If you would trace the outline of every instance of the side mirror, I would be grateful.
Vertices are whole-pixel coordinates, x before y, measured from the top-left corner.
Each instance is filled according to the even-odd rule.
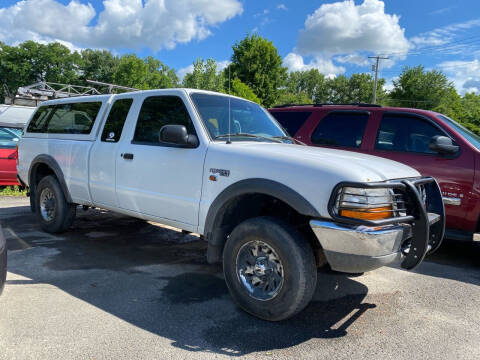
[[[440,154],[449,155],[453,155],[457,153],[459,149],[459,146],[453,145],[452,141],[449,137],[436,135],[438,136],[436,136],[432,137],[432,138],[429,145],[430,150],[434,151]]]
[[[178,146],[188,148],[193,148],[197,147],[199,143],[198,139],[196,135],[188,134],[186,127],[182,125],[164,125],[160,130],[159,134],[159,138],[160,142],[178,145]]]

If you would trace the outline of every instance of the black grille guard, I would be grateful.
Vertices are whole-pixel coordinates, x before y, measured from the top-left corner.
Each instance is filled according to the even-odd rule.
[[[431,254],[439,248],[442,242],[445,231],[445,211],[440,188],[436,180],[432,177],[420,177],[422,178],[403,179],[393,180],[386,182],[365,183],[357,182],[342,182],[336,185],[329,200],[328,209],[330,215],[334,221],[355,225],[362,225],[374,227],[394,224],[407,223],[412,224],[412,234],[408,246],[402,249],[404,256],[401,266],[408,270],[412,270],[422,262],[426,255]],[[366,188],[386,188],[395,189],[407,196],[410,201],[410,205],[406,216],[400,216],[379,220],[366,220],[344,217],[338,214],[335,209],[335,205],[340,189],[345,187]],[[417,187],[424,186],[426,198],[425,204]]]

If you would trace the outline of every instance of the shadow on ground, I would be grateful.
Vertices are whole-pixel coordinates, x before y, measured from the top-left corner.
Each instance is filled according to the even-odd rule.
[[[171,340],[173,346],[191,351],[206,351],[237,356],[260,351],[269,351],[290,347],[315,338],[335,338],[347,335],[350,326],[375,304],[362,303],[368,291],[367,287],[350,277],[325,270],[320,272],[314,299],[306,309],[294,318],[283,322],[271,323],[254,318],[235,307],[232,303],[219,266],[208,265],[205,260],[206,244],[197,237],[161,227],[144,221],[100,211],[90,211],[79,215],[72,230],[60,236],[53,236],[42,232],[36,224],[34,216],[28,212],[10,217],[2,217],[1,222],[8,240],[10,254],[9,271],[28,278],[24,280],[9,280],[6,287],[26,284],[45,283],[53,285],[75,297],[138,327]]]
[[[448,240],[444,240],[440,248],[433,254],[428,256],[424,261],[414,272],[426,275],[470,283],[476,285],[480,285],[480,244],[476,242],[464,242]],[[463,269],[468,270],[475,269],[478,271],[457,271]],[[456,268],[454,272],[452,267]]]

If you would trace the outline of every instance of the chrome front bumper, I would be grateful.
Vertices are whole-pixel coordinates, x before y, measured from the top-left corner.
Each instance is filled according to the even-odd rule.
[[[333,270],[351,273],[360,273],[376,269],[382,266],[395,262],[400,261],[403,257],[401,249],[404,242],[412,236],[412,227],[408,224],[401,224],[372,227],[360,225],[341,225],[332,221],[320,220],[311,220],[310,225],[322,247],[328,262]]]

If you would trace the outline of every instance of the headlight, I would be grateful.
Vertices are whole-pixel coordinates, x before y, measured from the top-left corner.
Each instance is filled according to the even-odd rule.
[[[394,210],[393,191],[385,188],[365,188],[345,187],[340,190],[337,197],[336,206],[336,211],[340,216],[364,220],[378,220],[390,218],[394,216]]]

